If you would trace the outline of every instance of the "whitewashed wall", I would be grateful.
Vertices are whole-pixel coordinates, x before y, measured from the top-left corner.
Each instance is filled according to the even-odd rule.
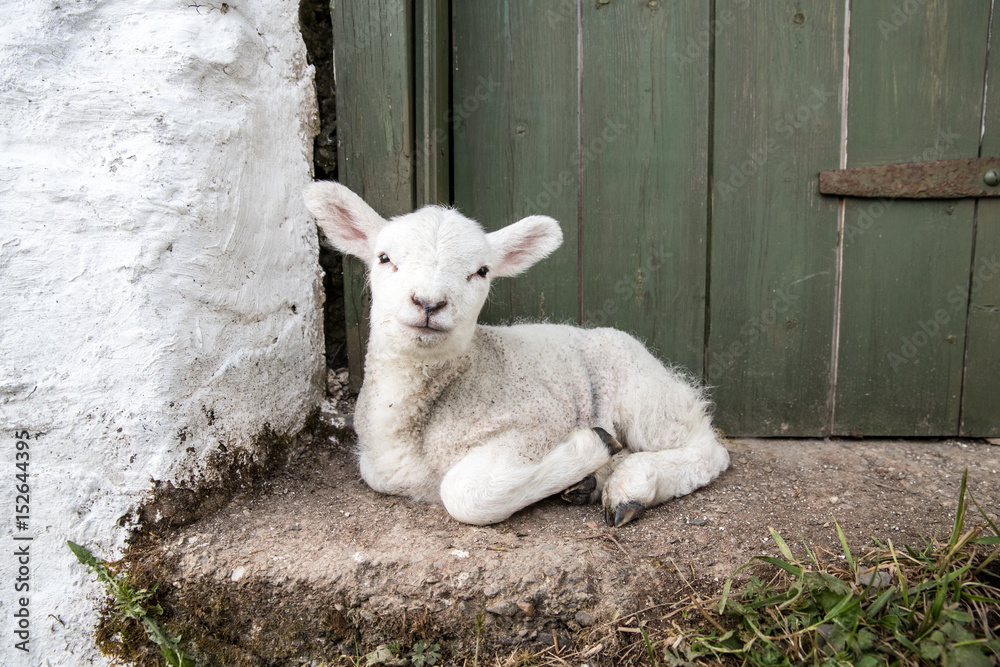
[[[296,0],[241,0],[226,4],[202,0],[3,0],[0,4],[0,503],[0,665],[103,665],[90,640],[99,591],[65,546],[66,539],[90,545],[106,556],[119,554],[128,531],[116,523],[139,504],[155,480],[187,480],[200,475],[207,457],[222,444],[250,446],[267,423],[278,432],[295,432],[321,397],[322,344],[320,287],[315,227],[301,203],[300,188],[309,181],[315,109],[312,78],[299,32]],[[29,512],[22,528],[16,522],[17,432],[29,431]],[[30,652],[19,651],[16,632],[22,607],[29,613]],[[17,592],[18,550],[28,547],[29,590]]]

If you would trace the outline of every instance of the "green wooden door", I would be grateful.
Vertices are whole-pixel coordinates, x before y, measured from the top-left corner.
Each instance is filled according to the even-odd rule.
[[[639,336],[663,359],[686,369],[710,385],[719,426],[732,435],[1000,435],[1000,278],[1000,203],[992,200],[907,201],[842,198],[819,195],[817,173],[824,169],[1000,154],[1000,62],[988,63],[991,4],[977,0],[927,0],[896,5],[874,1],[610,0],[372,2],[359,17],[337,0],[334,9],[339,116],[355,125],[341,128],[341,178],[390,214],[434,199],[448,201],[492,230],[531,213],[544,213],[561,221],[566,241],[557,253],[522,277],[498,283],[482,319],[490,323],[531,317],[621,328]],[[355,333],[363,326],[362,292],[356,289],[348,305]]]

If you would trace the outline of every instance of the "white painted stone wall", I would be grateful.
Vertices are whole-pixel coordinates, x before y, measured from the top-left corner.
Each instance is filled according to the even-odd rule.
[[[197,477],[219,445],[249,447],[267,423],[278,433],[297,431],[321,396],[322,360],[321,297],[315,227],[301,203],[300,188],[309,181],[315,110],[312,75],[298,29],[297,0],[3,0],[0,4],[0,521],[0,665],[104,665],[90,638],[100,590],[65,546],[66,539],[92,546],[105,558],[119,555],[128,531],[116,524],[145,498],[153,479],[182,481]],[[17,433],[28,431],[29,503],[17,503]],[[19,650],[18,623],[26,608],[30,627],[29,652]],[[18,548],[29,550],[23,582],[31,588],[18,592]],[[17,505],[31,505],[21,528],[16,524]]]

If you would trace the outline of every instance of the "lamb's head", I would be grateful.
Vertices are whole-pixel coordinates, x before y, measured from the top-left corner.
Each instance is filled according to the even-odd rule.
[[[368,267],[372,297],[371,318],[371,344],[426,361],[443,360],[461,353],[470,341],[493,278],[517,275],[555,250],[563,239],[557,221],[544,216],[530,216],[493,233],[485,233],[479,224],[450,208],[431,206],[385,221],[354,192],[335,182],[317,182],[306,188],[305,201],[330,242],[338,249],[362,259]]]

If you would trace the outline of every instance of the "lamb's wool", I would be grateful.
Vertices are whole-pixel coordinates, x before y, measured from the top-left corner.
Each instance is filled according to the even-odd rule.
[[[515,276],[557,248],[563,237],[555,220],[535,215],[491,234],[452,209],[428,207],[386,222],[349,189],[334,183],[318,183],[307,191],[306,200],[327,236],[340,249],[360,257],[369,267],[372,295],[371,336],[355,418],[362,476],[375,490],[443,503],[455,518],[470,523],[493,523],[536,501],[559,492],[592,475],[597,485],[592,499],[602,498],[610,522],[621,525],[646,508],[691,491],[711,481],[728,466],[728,456],[712,429],[703,396],[683,375],[665,367],[635,339],[614,329],[587,329],[546,323],[494,328],[475,324],[494,276]],[[601,427],[624,442],[628,449],[615,457],[592,427]]]

